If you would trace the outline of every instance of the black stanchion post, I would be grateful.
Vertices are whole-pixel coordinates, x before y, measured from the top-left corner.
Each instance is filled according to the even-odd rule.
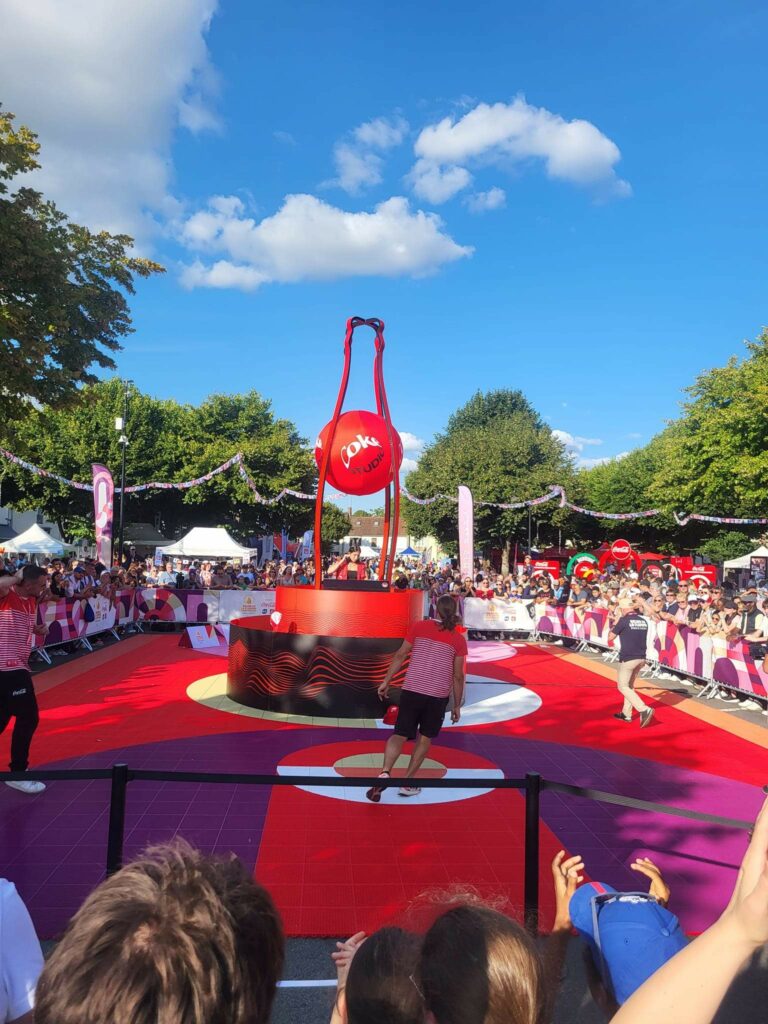
[[[106,873],[108,877],[122,867],[126,801],[128,778],[128,766],[123,763],[117,763],[112,768],[107,854]]]
[[[524,876],[524,914],[526,927],[533,933],[538,932],[539,916],[539,858],[540,846],[539,837],[541,778],[540,773],[526,773],[525,806],[525,853]]]

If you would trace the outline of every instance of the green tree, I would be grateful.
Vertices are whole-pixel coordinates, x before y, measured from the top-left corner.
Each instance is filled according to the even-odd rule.
[[[352,524],[347,515],[336,505],[330,502],[323,502],[323,516],[321,538],[323,548],[326,549],[342,538],[350,535]]]
[[[274,418],[269,402],[255,392],[231,396],[213,395],[197,407],[156,399],[130,388],[127,431],[130,442],[126,454],[127,485],[152,481],[181,481],[198,477],[242,450],[246,467],[263,497],[271,497],[285,487],[312,493],[315,485],[314,460],[290,422]],[[121,453],[113,418],[123,412],[123,384],[113,379],[85,387],[76,404],[60,409],[34,409],[15,427],[13,441],[17,455],[70,479],[90,482],[92,462],[104,462],[118,483]],[[272,506],[257,503],[236,467],[205,484],[185,491],[151,490],[125,496],[126,522],[157,522],[161,531],[170,537],[195,525],[226,525],[242,538],[285,528],[294,533],[311,526],[313,503],[291,498]],[[92,495],[31,474],[9,464],[4,482],[3,499],[21,509],[39,508],[60,525],[65,535],[93,529]]]
[[[710,561],[717,562],[738,558],[754,550],[756,542],[744,533],[736,530],[725,529],[720,531],[700,545],[699,551]]]
[[[134,242],[129,236],[90,232],[87,228],[72,223],[53,204],[32,188],[22,187],[12,192],[9,184],[17,175],[39,168],[36,136],[28,127],[13,128],[14,115],[0,111],[0,251],[3,260],[0,275],[0,348],[3,386],[0,390],[0,420],[25,413],[29,399],[55,407],[74,398],[80,386],[96,380],[91,367],[112,368],[116,365],[110,355],[121,348],[120,339],[132,330],[125,293],[134,293],[133,279],[164,271],[157,263],[127,254]]]
[[[623,458],[611,460],[580,472],[578,479],[581,497],[579,503],[588,508],[604,512],[618,513],[656,508],[662,509],[663,514],[655,517],[626,521],[612,521],[583,516],[578,518],[577,533],[582,541],[600,542],[623,536],[639,547],[669,547],[679,541],[685,531],[676,522],[673,512],[679,508],[672,493],[663,494],[653,493],[652,487],[665,461],[675,426],[670,426],[651,440],[647,445],[632,451]]]
[[[417,469],[407,476],[407,488],[416,497],[430,497],[439,493],[455,497],[459,484],[469,486],[475,501],[475,537],[479,544],[498,546],[502,549],[502,569],[507,571],[513,538],[524,541],[527,532],[528,510],[502,510],[485,506],[482,502],[511,503],[539,496],[557,482],[569,489],[575,475],[572,464],[561,442],[555,438],[520,393],[495,391],[486,396],[478,393],[450,418],[446,432],[424,451]],[[457,508],[455,503],[443,500],[424,507],[405,500],[403,507],[409,532],[416,536],[435,535],[449,551],[457,549]],[[536,517],[555,526],[567,522],[567,514],[558,509],[554,503],[536,508]]]
[[[765,516],[768,509],[768,330],[764,330],[755,342],[747,343],[748,357],[740,362],[733,357],[725,366],[703,372],[687,390],[689,397],[667,447],[664,461],[649,490],[651,496],[668,499],[671,493],[680,511],[693,511],[703,514],[752,518]]]

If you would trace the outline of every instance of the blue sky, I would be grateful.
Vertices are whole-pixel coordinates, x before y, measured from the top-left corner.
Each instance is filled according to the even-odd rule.
[[[256,4],[240,0],[182,0],[126,5],[120,0],[6,0],[0,55],[0,101],[41,134],[43,167],[37,183],[77,220],[134,234],[140,249],[166,265],[166,276],[140,285],[132,306],[136,329],[119,358],[119,372],[152,393],[195,403],[211,392],[257,388],[310,439],[329,417],[341,368],[341,340],[348,315],[380,316],[387,322],[387,381],[395,423],[410,436],[428,441],[476,388],[520,387],[582,460],[602,459],[644,443],[677,409],[681,390],[702,369],[722,363],[766,323],[766,117],[764,61],[768,8],[757,2],[572,3],[394,2],[370,9],[349,2]],[[370,407],[371,347],[359,336],[349,407]]]

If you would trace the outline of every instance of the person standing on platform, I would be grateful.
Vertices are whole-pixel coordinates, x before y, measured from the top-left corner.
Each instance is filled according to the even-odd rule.
[[[619,637],[620,649],[617,686],[624,699],[622,710],[614,715],[618,720],[631,722],[633,709],[639,712],[641,727],[646,727],[653,716],[653,709],[646,705],[636,692],[634,688],[637,677],[646,660],[647,653],[648,621],[636,610],[634,601],[630,598],[622,598],[619,603],[620,618],[613,625],[609,634],[609,643]]]
[[[0,734],[4,731],[11,718],[15,718],[11,744],[10,770],[14,772],[27,771],[30,745],[39,721],[39,713],[28,663],[33,635],[45,635],[48,627],[36,625],[37,605],[47,586],[47,576],[44,569],[35,565],[27,565],[14,576],[0,578]],[[46,787],[43,782],[31,780],[7,781],[7,786],[28,794],[42,793]]]
[[[348,553],[344,555],[329,567],[327,575],[340,580],[365,580],[367,576],[365,565],[360,562],[360,551],[357,549],[351,549]]]
[[[388,778],[407,739],[417,737],[406,772],[406,784],[399,789],[399,795],[405,797],[418,796],[422,789],[408,784],[414,777],[441,728],[451,694],[454,698],[450,718],[455,725],[459,720],[465,685],[465,661],[468,651],[465,637],[458,631],[459,621],[456,603],[450,594],[438,598],[436,610],[440,622],[429,619],[414,624],[396,653],[384,679],[378,688],[380,699],[386,700],[391,682],[410,653],[410,661],[401,692],[398,713],[393,734],[386,743],[383,768],[378,778]],[[374,786],[365,793],[371,802],[380,802],[384,787]]]

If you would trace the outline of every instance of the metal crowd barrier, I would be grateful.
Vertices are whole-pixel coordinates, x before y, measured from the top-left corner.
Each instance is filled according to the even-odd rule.
[[[539,915],[540,796],[546,790],[746,831],[753,827],[753,822],[707,814],[545,779],[537,772],[527,772],[524,778],[497,779],[418,779],[420,788],[481,789],[514,789],[523,791],[525,796],[524,871],[524,922],[532,932],[538,931]],[[262,774],[140,770],[132,769],[124,762],[105,769],[34,770],[34,778],[45,781],[111,780],[110,807],[106,855],[106,875],[111,875],[122,867],[127,793],[131,781],[226,784],[266,786],[311,786],[317,788],[350,787],[371,788],[372,777],[285,776]],[[25,772],[1,772],[0,781],[25,780],[31,776]],[[402,785],[401,778],[375,779],[376,785],[385,788]]]

